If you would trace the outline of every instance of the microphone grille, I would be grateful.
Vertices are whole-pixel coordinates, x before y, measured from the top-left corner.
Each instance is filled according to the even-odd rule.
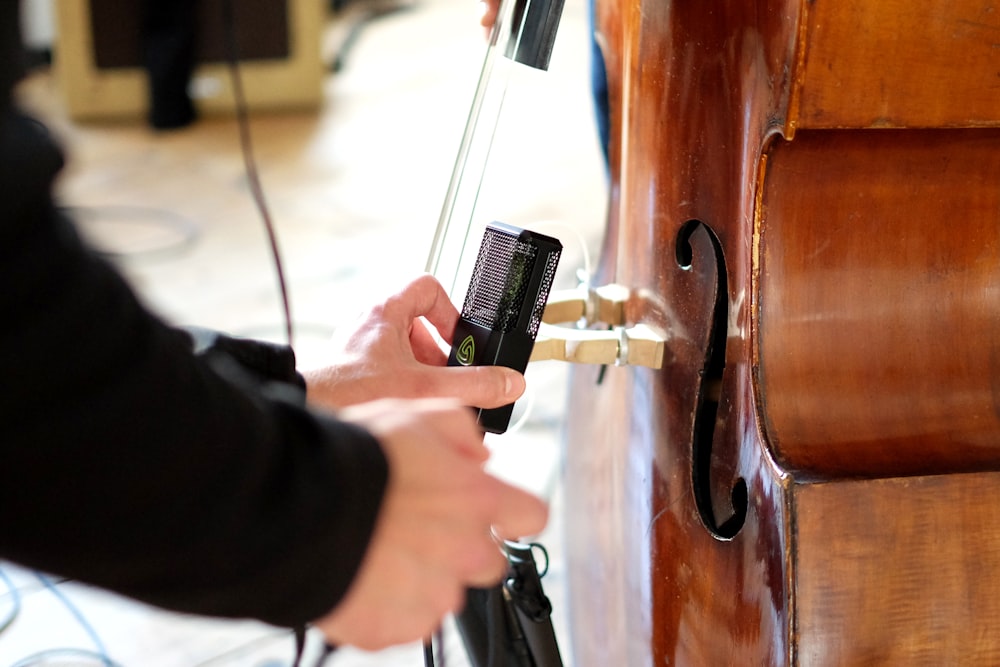
[[[533,276],[540,251],[538,242],[531,234],[510,226],[499,227],[488,224],[481,244],[462,310],[462,317],[491,330],[506,333],[512,331],[520,321],[532,338],[536,336],[561,252],[546,251],[541,276]],[[526,312],[527,299],[535,299]]]
[[[532,339],[536,337],[542,318],[557,268],[561,253],[562,252],[556,251],[547,254],[542,276],[541,286],[538,292],[532,312],[530,321],[528,327],[528,332]]]

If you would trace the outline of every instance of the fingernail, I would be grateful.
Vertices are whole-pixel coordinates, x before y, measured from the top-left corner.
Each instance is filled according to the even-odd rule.
[[[525,382],[523,376],[520,374],[513,371],[505,373],[505,396],[513,397],[517,397],[521,395],[525,388]]]

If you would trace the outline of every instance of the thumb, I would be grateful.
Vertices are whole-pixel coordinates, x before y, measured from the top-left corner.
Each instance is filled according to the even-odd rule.
[[[433,388],[439,395],[455,397],[466,405],[482,408],[494,408],[512,403],[524,393],[526,386],[524,376],[516,370],[502,366],[474,366],[462,367],[455,366],[442,369],[443,373],[437,375],[439,386]]]
[[[500,492],[499,505],[493,526],[498,535],[505,539],[515,539],[540,533],[545,527],[548,517],[548,507],[542,500],[527,492],[504,482],[496,480],[501,487]]]

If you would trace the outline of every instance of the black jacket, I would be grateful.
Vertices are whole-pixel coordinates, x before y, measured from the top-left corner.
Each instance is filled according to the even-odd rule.
[[[316,618],[334,607],[349,584],[366,549],[388,474],[383,451],[366,431],[307,410],[291,352],[286,348],[220,338],[196,355],[191,334],[165,324],[143,308],[119,275],[81,243],[72,225],[53,203],[51,187],[63,156],[42,125],[17,112],[10,95],[19,75],[18,2],[0,2],[0,476],[0,558],[97,585],[162,607],[199,614],[251,618],[291,627]]]

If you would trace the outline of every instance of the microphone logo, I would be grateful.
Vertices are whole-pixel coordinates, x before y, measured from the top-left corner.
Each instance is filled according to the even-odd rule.
[[[475,355],[475,342],[472,335],[468,335],[460,344],[456,352],[456,359],[460,365],[467,366],[473,363]]]

